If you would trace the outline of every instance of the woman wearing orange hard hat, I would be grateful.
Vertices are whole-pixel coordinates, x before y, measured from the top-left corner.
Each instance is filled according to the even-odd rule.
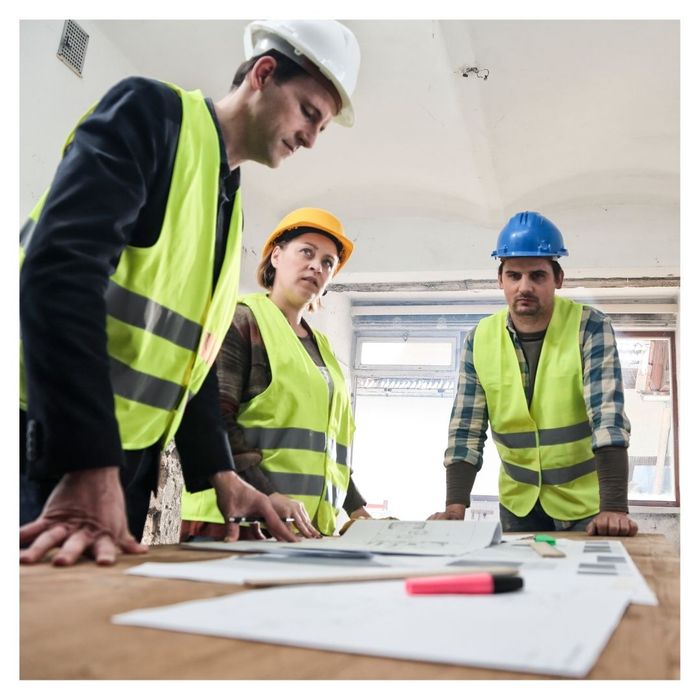
[[[339,220],[330,212],[315,208],[300,208],[285,216],[265,242],[257,272],[258,283],[268,291],[242,297],[216,363],[221,405],[238,474],[256,488],[269,495],[279,517],[291,519],[302,536],[334,535],[341,507],[353,519],[369,517],[364,500],[354,485],[348,457],[355,427],[345,377],[325,335],[313,329],[304,318],[305,311],[316,311],[331,279],[346,263],[354,249]],[[218,511],[213,489],[195,494],[183,492],[181,539],[224,536],[223,515]]]

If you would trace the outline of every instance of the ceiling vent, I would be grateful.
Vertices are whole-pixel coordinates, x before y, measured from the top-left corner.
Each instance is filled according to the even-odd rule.
[[[71,69],[76,74],[81,78],[86,53],[89,36],[77,23],[71,20],[66,20],[64,24],[63,31],[60,41],[57,57]]]

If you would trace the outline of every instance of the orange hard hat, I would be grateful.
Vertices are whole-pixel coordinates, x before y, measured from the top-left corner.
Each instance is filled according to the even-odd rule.
[[[345,236],[343,225],[334,215],[327,211],[319,208],[306,207],[297,209],[286,215],[279,223],[275,229],[268,237],[263,247],[261,256],[263,260],[273,249],[278,240],[288,233],[294,234],[291,237],[316,230],[321,233],[327,234],[336,241],[339,247],[339,261],[333,275],[337,274],[351,256],[354,247],[351,240]],[[286,241],[290,239],[289,235],[285,237]],[[299,229],[295,235],[295,229]]]

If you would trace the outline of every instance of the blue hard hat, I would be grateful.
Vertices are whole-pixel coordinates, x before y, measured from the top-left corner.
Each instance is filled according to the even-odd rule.
[[[562,235],[558,228],[547,218],[536,212],[524,211],[513,216],[499,234],[496,249],[492,252],[491,257],[550,257],[555,258],[569,255],[565,247]]]

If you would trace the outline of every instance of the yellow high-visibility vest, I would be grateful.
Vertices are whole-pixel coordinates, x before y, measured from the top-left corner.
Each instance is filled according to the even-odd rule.
[[[591,429],[583,394],[582,364],[579,343],[582,306],[568,299],[555,297],[553,314],[543,342],[531,403],[528,409],[520,367],[512,339],[506,325],[508,309],[481,320],[474,335],[473,355],[475,369],[486,394],[491,433],[501,458],[499,478],[499,499],[505,507],[519,517],[525,516],[539,499],[545,512],[553,518],[566,521],[586,518],[599,512],[599,486],[595,460],[591,447]]]
[[[247,444],[262,450],[262,460],[260,466],[277,491],[303,503],[316,528],[323,534],[331,535],[335,532],[337,516],[346,496],[350,477],[349,452],[355,427],[343,373],[325,335],[315,330],[313,334],[333,382],[333,395],[329,407],[327,383],[281,311],[265,293],[244,296],[240,301],[253,311],[270,363],[272,382],[262,393],[242,405],[237,420],[244,429]],[[209,522],[223,522],[223,518],[216,505],[215,493],[213,489],[195,494],[183,492],[182,519]]]
[[[111,275],[105,297],[107,309],[106,329],[116,416],[123,449],[141,449],[161,441],[162,448],[172,439],[180,423],[188,400],[199,390],[216,356],[233,316],[238,286],[241,250],[242,210],[240,191],[236,196],[222,265],[216,288],[212,290],[220,169],[220,145],[216,126],[201,91],[187,92],[174,85],[169,86],[181,96],[182,120],[169,193],[161,230],[156,244],[147,248],[127,246],[122,253],[115,272]],[[48,190],[32,211],[20,234],[21,262],[31,245],[32,234],[43,210]],[[23,368],[21,375],[20,406],[27,409]],[[63,151],[73,140],[75,129],[68,138]],[[79,124],[93,111],[94,106],[82,117]]]

